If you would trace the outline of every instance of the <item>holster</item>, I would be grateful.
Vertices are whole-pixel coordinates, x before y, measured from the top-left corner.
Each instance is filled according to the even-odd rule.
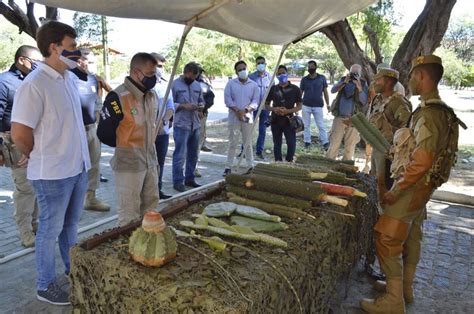
[[[7,167],[12,168],[18,167],[17,165],[20,160],[22,156],[22,153],[21,153],[13,142],[10,133],[0,132],[0,136],[1,140],[0,149],[1,149],[4,161],[4,165]]]

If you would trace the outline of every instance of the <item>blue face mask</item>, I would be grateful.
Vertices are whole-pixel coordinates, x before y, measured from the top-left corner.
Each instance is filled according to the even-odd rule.
[[[31,71],[35,70],[38,66],[38,63],[34,61],[32,61],[31,64]]]
[[[71,51],[64,49],[62,53],[62,57],[63,56],[67,58],[76,62],[80,59],[82,55],[80,50],[79,49],[77,50]]]
[[[288,82],[288,74],[281,74],[277,76],[278,79],[280,83],[284,83]]]
[[[264,72],[266,68],[266,64],[257,64],[257,65],[256,67],[259,72]]]

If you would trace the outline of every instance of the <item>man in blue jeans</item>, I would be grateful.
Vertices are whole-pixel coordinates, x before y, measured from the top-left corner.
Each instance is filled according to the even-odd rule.
[[[327,89],[328,85],[325,76],[317,73],[317,63],[313,60],[308,61],[308,70],[309,74],[301,79],[300,88],[303,93],[303,101],[302,116],[304,124],[304,138],[305,148],[309,148],[311,145],[311,116],[314,116],[314,119],[319,131],[319,141],[326,151],[329,146],[328,136],[325,129],[323,117],[324,117],[323,108],[324,108],[323,95],[327,106],[329,109],[329,97]]]
[[[91,168],[86,133],[82,117],[80,97],[71,77],[73,74],[67,70],[76,66],[76,62],[65,58],[70,55],[80,55],[76,42],[76,31],[68,25],[55,21],[50,21],[39,28],[36,37],[38,47],[44,58],[44,63],[39,64],[38,69],[29,74],[17,91],[12,114],[12,137],[20,151],[28,157],[27,178],[31,181],[36,194],[40,210],[39,223],[36,239],[37,299],[57,305],[69,305],[69,293],[62,290],[56,283],[55,254],[55,243],[58,238],[61,256],[65,267],[65,273],[69,275],[70,267],[69,250],[77,241],[77,228],[83,207],[87,186],[87,171]]]
[[[199,65],[193,61],[184,66],[183,75],[173,81],[172,92],[173,98],[175,105],[174,128],[173,133],[175,148],[173,155],[173,185],[174,189],[180,192],[185,192],[185,186],[196,188],[200,186],[195,180],[195,171],[198,158],[197,154],[199,143],[201,118],[203,117],[203,110],[205,106],[200,84],[196,80],[199,73]],[[185,175],[183,175],[183,168],[185,162],[186,164]]]
[[[249,75],[249,78],[253,81],[257,83],[259,91],[259,96],[258,100],[260,106],[265,95],[267,88],[273,85],[271,81],[272,75],[266,71],[266,59],[262,56],[258,56],[256,59],[256,68],[257,70]],[[263,107],[259,116],[258,134],[256,146],[256,157],[259,159],[264,160],[263,154],[267,124],[266,124],[269,117],[269,111],[264,108]],[[256,117],[258,109],[253,112],[254,120]]]

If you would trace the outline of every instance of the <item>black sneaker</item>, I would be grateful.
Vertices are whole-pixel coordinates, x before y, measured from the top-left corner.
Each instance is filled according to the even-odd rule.
[[[164,200],[164,199],[168,199],[172,197],[171,195],[168,195],[164,193],[161,191],[159,191],[159,199]]]
[[[256,155],[257,159],[262,160],[260,161],[265,161],[266,160],[265,155],[264,157],[262,153],[257,153]]]
[[[100,175],[100,182],[101,182],[105,183],[109,181],[107,178],[105,178],[101,173]]]
[[[195,188],[202,186],[195,181],[195,180],[189,180],[191,181],[186,181],[185,183],[185,187],[186,186],[190,187]]]
[[[185,186],[182,184],[177,184],[173,185],[173,188],[179,192],[184,192],[185,190]]]
[[[230,168],[226,168],[224,171],[223,176],[228,176],[226,175],[231,174],[231,169]]]
[[[327,151],[330,145],[330,143],[328,142],[324,144],[323,143],[323,147],[325,151]]]
[[[69,296],[69,294],[61,289],[57,284],[53,283],[51,283],[46,291],[37,290],[37,299],[41,301],[47,302],[54,305],[70,305]]]
[[[305,142],[304,145],[304,146],[306,149],[311,147],[311,143],[309,143]]]

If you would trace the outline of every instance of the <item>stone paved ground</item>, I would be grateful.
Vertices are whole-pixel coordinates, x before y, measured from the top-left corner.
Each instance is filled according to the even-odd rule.
[[[422,259],[415,281],[417,299],[416,303],[408,307],[408,313],[471,313],[474,306],[474,230],[474,208],[431,202],[428,207],[428,219],[425,223]],[[30,254],[4,264],[0,264],[0,313],[66,313],[71,311],[71,307],[54,307],[35,300],[35,281],[34,254]],[[0,167],[0,257],[22,250],[12,216],[13,208],[11,197],[13,187],[7,169]],[[364,273],[361,266],[357,265],[349,277],[342,282],[339,292],[334,295],[333,307],[335,313],[359,313],[358,302],[362,297],[375,296],[371,288],[371,281]],[[111,150],[104,147],[102,161],[102,173],[111,180],[107,183],[101,183],[98,196],[113,206],[111,212],[105,213],[84,212],[80,225],[82,227],[116,214],[113,177],[108,162],[111,156]],[[208,183],[221,179],[223,165],[219,163],[222,158],[218,158],[213,162],[202,162],[199,169],[205,174],[199,182]],[[165,191],[172,194],[170,168],[171,160],[168,159],[165,169]],[[115,225],[114,221],[80,235],[83,238]],[[60,259],[57,254],[58,276],[64,284],[66,284]]]

